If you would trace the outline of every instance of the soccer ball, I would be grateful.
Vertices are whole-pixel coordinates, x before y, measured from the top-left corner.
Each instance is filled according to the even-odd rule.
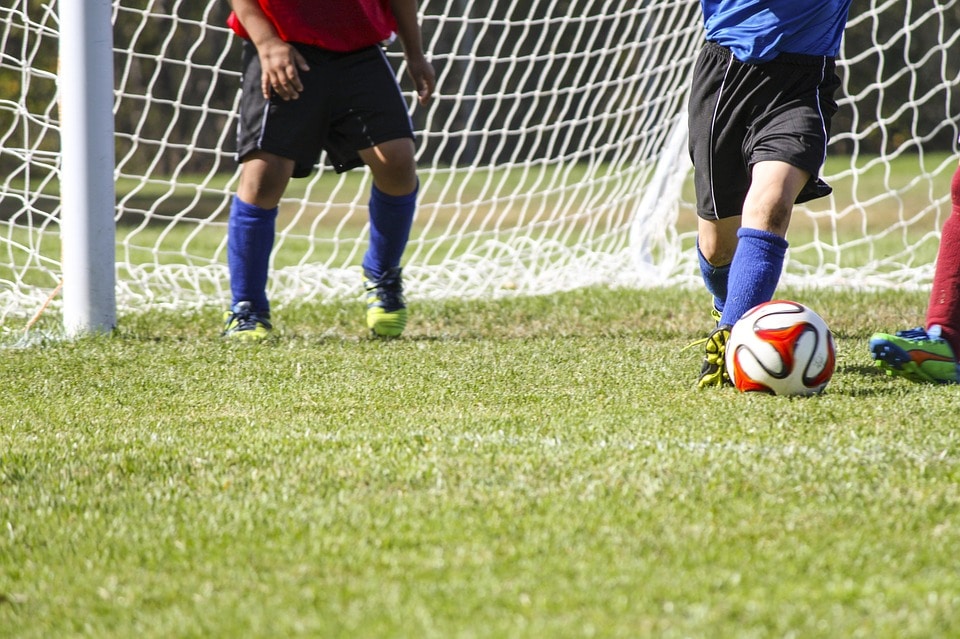
[[[811,309],[795,301],[777,300],[761,304],[753,308],[734,324],[725,348],[726,369],[731,380],[740,391],[757,391],[780,395],[810,395],[820,393],[830,380],[835,369],[836,353],[833,337],[825,321]]]

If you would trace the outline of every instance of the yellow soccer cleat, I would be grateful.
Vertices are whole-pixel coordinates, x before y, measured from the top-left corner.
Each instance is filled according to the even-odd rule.
[[[697,384],[698,388],[718,387],[732,384],[727,372],[725,362],[725,356],[726,344],[729,339],[731,326],[717,326],[704,341],[705,347],[705,355]]]
[[[224,329],[221,337],[229,340],[247,342],[259,342],[268,337],[272,328],[269,312],[253,311],[251,303],[246,301],[241,301],[234,305],[231,310],[224,313]]]
[[[388,270],[378,279],[374,279],[365,270],[364,275],[367,307],[366,314],[366,323],[372,334],[381,337],[397,337],[401,335],[406,326],[408,313],[404,302],[402,276],[400,267],[395,267]]]

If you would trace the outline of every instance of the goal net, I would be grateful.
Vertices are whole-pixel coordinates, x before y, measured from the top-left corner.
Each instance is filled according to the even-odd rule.
[[[631,287],[695,285],[700,281],[694,252],[695,222],[686,143],[685,103],[692,66],[702,38],[699,0],[537,0],[420,0],[424,43],[438,75],[437,95],[429,107],[416,107],[398,43],[388,48],[418,132],[420,205],[403,266],[410,299],[545,294],[588,285]],[[796,208],[783,284],[800,286],[923,287],[931,278],[941,224],[949,211],[949,180],[956,165],[960,90],[960,0],[865,0],[855,2],[841,56],[842,92],[824,177],[835,189],[832,196]],[[239,81],[239,42],[224,25],[229,4],[220,0],[113,0],[113,13],[117,311],[227,306],[226,217],[239,172],[233,154]],[[44,318],[57,317],[63,269],[60,251],[60,112],[58,108],[58,0],[6,0],[0,11],[0,326],[19,331],[44,308]],[[360,299],[360,260],[368,239],[366,206],[371,178],[364,169],[337,176],[322,158],[311,177],[293,181],[281,203],[268,292],[276,307],[297,300]]]

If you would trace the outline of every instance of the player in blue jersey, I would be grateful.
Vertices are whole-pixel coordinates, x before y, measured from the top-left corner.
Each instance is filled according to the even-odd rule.
[[[697,385],[701,388],[729,384],[723,360],[731,326],[754,305],[771,300],[778,284],[788,244],[785,238],[794,204],[829,195],[831,188],[818,177],[825,158],[831,119],[837,108],[834,95],[840,84],[834,64],[852,0],[701,0],[707,39],[696,62],[689,105],[689,151],[694,165],[698,220],[698,255],[704,283],[713,298],[716,327],[705,341],[705,356]]]

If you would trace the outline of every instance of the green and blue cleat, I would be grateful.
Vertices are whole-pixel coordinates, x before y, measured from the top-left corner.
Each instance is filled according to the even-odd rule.
[[[372,334],[379,337],[399,337],[405,329],[408,314],[403,295],[402,269],[398,266],[387,270],[378,280],[373,278],[364,270],[364,286],[366,293],[366,323]]]
[[[224,329],[221,337],[234,341],[249,342],[259,342],[268,337],[272,329],[269,312],[254,311],[250,302],[242,301],[234,305],[231,310],[224,313]]]
[[[921,327],[900,331],[893,335],[882,333],[873,334],[869,343],[870,352],[877,365],[889,375],[902,377],[914,382],[939,384],[956,383],[960,380],[960,369],[951,346],[940,336],[940,326],[932,326],[928,331]]]

